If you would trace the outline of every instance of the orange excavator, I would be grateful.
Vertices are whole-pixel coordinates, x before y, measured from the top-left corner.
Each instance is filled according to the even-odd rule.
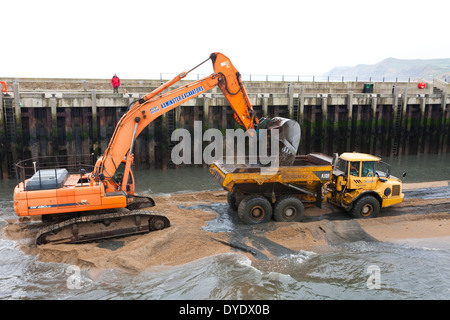
[[[158,212],[142,209],[155,206],[155,201],[151,197],[135,195],[135,179],[132,172],[134,142],[143,129],[158,117],[164,114],[189,100],[218,86],[234,111],[236,121],[246,129],[257,129],[260,123],[253,109],[239,73],[227,57],[220,53],[212,53],[206,61],[212,60],[214,73],[202,79],[164,93],[169,88],[201,64],[187,72],[180,73],[175,78],[130,104],[128,112],[124,114],[118,123],[108,146],[102,155],[96,161],[95,165],[89,173],[85,168],[74,172],[57,159],[55,167],[47,168],[38,161],[23,161],[16,164],[18,183],[14,191],[14,208],[17,216],[30,216],[41,215],[45,224],[39,231],[36,240],[36,244],[53,243],[77,243],[144,233],[169,227],[171,223],[166,216]],[[294,158],[300,138],[300,126],[294,121],[275,117],[273,121],[265,119],[265,127],[271,130],[278,129],[281,133],[286,126],[285,133],[280,135],[282,143],[280,147]],[[30,175],[30,163],[34,164]]]

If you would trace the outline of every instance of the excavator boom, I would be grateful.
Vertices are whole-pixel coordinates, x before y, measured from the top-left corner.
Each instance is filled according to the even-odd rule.
[[[218,81],[216,75],[212,75],[201,80],[192,83],[145,101],[140,100],[134,104],[131,108],[121,119],[116,127],[115,131],[108,147],[101,158],[97,162],[94,173],[97,176],[102,173],[106,176],[112,177],[117,169],[117,165],[120,164],[124,157],[132,154],[132,150],[130,151],[133,142],[142,131],[146,127],[158,117],[177,107],[187,101],[216,86]]]
[[[235,114],[235,120],[247,130],[255,127],[259,122],[254,113],[246,91],[241,81],[240,74],[225,55],[218,53],[214,53],[209,56],[213,63],[214,73],[209,76],[163,94],[162,92],[184,78],[189,72],[182,72],[173,79],[140,99],[134,102],[129,111],[120,119],[108,147],[101,158],[98,161],[94,173],[94,177],[98,177],[101,173],[105,177],[112,177],[124,157],[132,157],[132,143],[140,133],[146,127],[158,117],[179,106],[189,100],[218,86],[229,103]]]

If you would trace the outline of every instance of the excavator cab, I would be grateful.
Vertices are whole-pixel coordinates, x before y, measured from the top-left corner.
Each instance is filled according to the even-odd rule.
[[[119,187],[117,188],[124,191],[128,194],[134,195],[134,175],[132,170],[130,169],[129,171],[128,178],[126,182],[125,186],[122,185],[124,180],[123,178],[125,170],[126,165],[126,161],[122,161],[120,165],[118,167],[112,178],[116,183]]]

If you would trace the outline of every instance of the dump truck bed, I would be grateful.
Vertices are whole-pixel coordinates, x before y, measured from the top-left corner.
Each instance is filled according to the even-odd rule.
[[[218,183],[226,190],[233,192],[237,191],[246,194],[256,193],[260,194],[269,195],[273,193],[283,193],[283,190],[293,188],[299,188],[307,193],[316,194],[317,186],[330,181],[332,176],[332,158],[326,155],[318,153],[312,153],[305,155],[297,155],[294,162],[291,166],[285,166],[273,168],[248,165],[234,165],[222,164],[215,162],[211,165],[210,172]]]

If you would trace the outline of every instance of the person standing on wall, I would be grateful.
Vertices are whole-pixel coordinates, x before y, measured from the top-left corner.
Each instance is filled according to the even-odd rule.
[[[118,89],[120,86],[120,80],[115,73],[111,80],[111,83],[113,87],[113,93],[118,93]]]

